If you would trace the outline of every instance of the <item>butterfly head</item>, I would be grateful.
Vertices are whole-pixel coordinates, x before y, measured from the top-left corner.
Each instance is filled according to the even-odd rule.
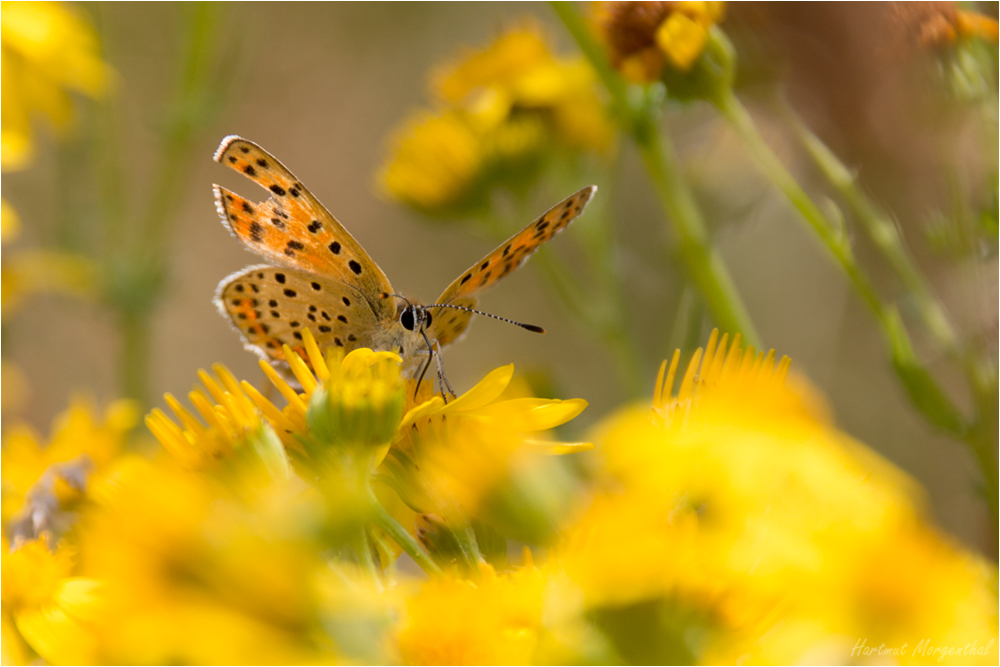
[[[408,331],[422,332],[429,328],[432,322],[432,315],[425,307],[418,304],[409,304],[399,309],[398,318],[400,325]]]
[[[402,300],[406,305],[400,304],[397,307],[397,320],[400,326],[407,331],[421,334],[427,330],[431,325],[433,319],[431,314],[426,307],[418,303],[413,303],[403,295],[387,293],[383,293],[379,296],[384,299],[391,297],[395,297]]]

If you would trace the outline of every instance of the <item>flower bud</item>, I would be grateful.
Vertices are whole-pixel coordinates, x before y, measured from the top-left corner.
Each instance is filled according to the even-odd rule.
[[[399,365],[401,358],[390,352],[375,352],[366,348],[360,348],[347,355],[342,361],[329,360],[330,376],[323,386],[315,390],[310,401],[307,417],[310,433],[320,445],[348,446],[366,448],[389,444],[401,420],[405,399]]]

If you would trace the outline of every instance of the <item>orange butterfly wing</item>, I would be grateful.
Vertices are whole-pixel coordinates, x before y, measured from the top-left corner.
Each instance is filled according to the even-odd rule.
[[[522,264],[543,244],[567,226],[580,215],[596,191],[597,186],[588,186],[559,203],[460,275],[442,294],[435,303],[474,307],[476,303],[476,294],[496,283]],[[435,308],[429,334],[443,346],[455,340],[464,332],[473,314],[455,309]]]
[[[245,175],[273,194],[264,203],[252,202],[217,185],[215,191],[217,209],[225,225],[253,251],[275,263],[311,272],[343,283],[358,290],[380,319],[393,318],[396,312],[386,300],[379,298],[379,294],[393,292],[387,277],[350,234],[283,164],[256,144],[235,135],[224,138],[214,156],[215,160]]]

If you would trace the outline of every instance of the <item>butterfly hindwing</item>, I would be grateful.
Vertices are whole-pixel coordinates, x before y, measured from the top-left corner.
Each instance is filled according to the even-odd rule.
[[[251,250],[276,263],[325,276],[355,288],[365,295],[380,317],[393,317],[389,304],[377,298],[383,292],[392,293],[392,288],[384,273],[349,233],[283,164],[256,144],[236,136],[224,138],[213,159],[249,177],[272,194],[266,202],[251,201],[215,185],[216,204],[223,221]]]
[[[580,215],[596,191],[596,186],[587,186],[559,203],[460,275],[442,294],[435,303],[459,305],[473,308],[476,302],[475,294],[493,285],[519,266],[544,243],[567,226]],[[444,346],[459,337],[471,319],[472,314],[452,309],[434,309],[430,334]]]
[[[284,360],[282,345],[286,344],[305,358],[301,333],[306,327],[311,330],[321,350],[333,346],[350,351],[356,347],[372,346],[372,339],[382,324],[366,298],[357,288],[307,272],[292,268],[262,265],[248,268],[229,277],[220,284],[216,296],[217,306],[239,331],[249,347],[264,353],[272,361]]]

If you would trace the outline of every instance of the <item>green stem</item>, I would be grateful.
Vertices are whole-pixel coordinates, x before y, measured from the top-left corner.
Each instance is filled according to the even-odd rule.
[[[118,316],[121,335],[120,382],[124,395],[139,402],[143,406],[149,405],[149,378],[150,325],[149,318],[142,313],[120,308]]]
[[[693,196],[681,172],[671,142],[659,132],[657,107],[650,105],[643,95],[631,94],[641,89],[630,89],[611,65],[602,47],[596,40],[574,6],[567,2],[550,2],[552,7],[589,61],[611,96],[612,109],[619,122],[632,137],[638,147],[661,204],[672,222],[678,239],[678,253],[692,282],[700,291],[717,324],[730,333],[740,332],[748,343],[759,347],[759,339],[748,313],[720,256],[711,243],[709,234]]]
[[[723,117],[737,133],[758,163],[767,178],[779,188],[845,272],[856,290],[869,308],[880,320],[885,317],[883,304],[874,288],[855,260],[849,241],[841,226],[831,223],[775,155],[759,134],[750,116],[731,89],[726,89],[715,101],[716,106]]]
[[[713,101],[720,113],[740,137],[758,163],[767,178],[779,188],[845,273],[854,289],[874,316],[891,351],[893,365],[916,407],[928,420],[958,437],[963,437],[967,429],[959,410],[943,391],[915,354],[905,328],[895,308],[883,303],[873,285],[856,260],[848,239],[841,226],[830,221],[820,210],[763,140],[749,114],[730,88],[724,88]]]
[[[909,292],[926,327],[942,349],[954,357],[959,355],[959,343],[954,330],[943,308],[935,297],[919,268],[907,249],[896,226],[889,218],[859,187],[856,176],[802,121],[787,102],[783,101],[782,110],[799,139],[817,166],[855,214],[855,218],[892,266]]]
[[[191,149],[198,134],[215,115],[221,104],[222,93],[214,80],[212,64],[214,60],[219,28],[223,23],[222,9],[210,2],[195,2],[183,8],[186,15],[184,46],[176,92],[165,120],[161,144],[163,153],[159,160],[159,168],[144,216],[145,244],[151,248],[162,248],[167,242],[173,215],[180,200],[177,195],[188,175]]]
[[[147,208],[133,225],[126,224],[124,195],[116,155],[99,155],[105,204],[105,227],[108,243],[106,266],[106,297],[112,309],[117,312],[123,349],[120,362],[123,393],[148,405],[148,356],[150,349],[151,320],[162,294],[170,233],[179,200],[178,195],[189,172],[188,162],[196,133],[206,125],[220,100],[219,86],[210,81],[221,10],[210,3],[195,3],[182,9],[186,13],[184,47],[181,53],[178,83],[161,136],[161,150]],[[113,136],[113,104],[109,103],[103,110],[101,132]]]
[[[360,528],[358,539],[356,540],[355,549],[362,569],[370,579],[381,587],[381,571],[375,564],[372,554],[371,545],[365,528]]]
[[[678,254],[686,267],[691,281],[699,290],[717,325],[729,334],[740,332],[748,345],[760,346],[759,338],[736,288],[720,255],[711,243],[700,212],[688,187],[682,176],[672,146],[667,138],[659,133],[652,122],[642,124],[643,128],[635,133],[642,157],[662,205],[672,221],[678,237]]]
[[[369,501],[372,507],[374,523],[385,532],[429,575],[440,575],[441,571],[438,566],[421,546],[381,505],[373,494],[369,492]]]
[[[855,172],[849,169],[805,124],[786,100],[781,100],[781,110],[813,161],[853,212],[856,219],[896,272],[907,291],[925,328],[939,348],[962,366],[975,398],[977,418],[964,437],[971,450],[983,477],[984,485],[983,491],[994,520],[998,515],[998,483],[995,450],[997,428],[996,421],[996,382],[982,376],[980,365],[968,350],[964,350],[946,313],[905,244],[896,226],[885,212],[867,196],[858,183]]]
[[[983,483],[982,491],[992,515],[995,525],[999,514],[998,501],[1000,494],[1000,483],[998,479],[997,448],[998,416],[997,408],[999,396],[996,369],[989,361],[981,365],[971,366],[970,371],[972,377],[976,404],[976,419],[966,438],[982,475]]]

